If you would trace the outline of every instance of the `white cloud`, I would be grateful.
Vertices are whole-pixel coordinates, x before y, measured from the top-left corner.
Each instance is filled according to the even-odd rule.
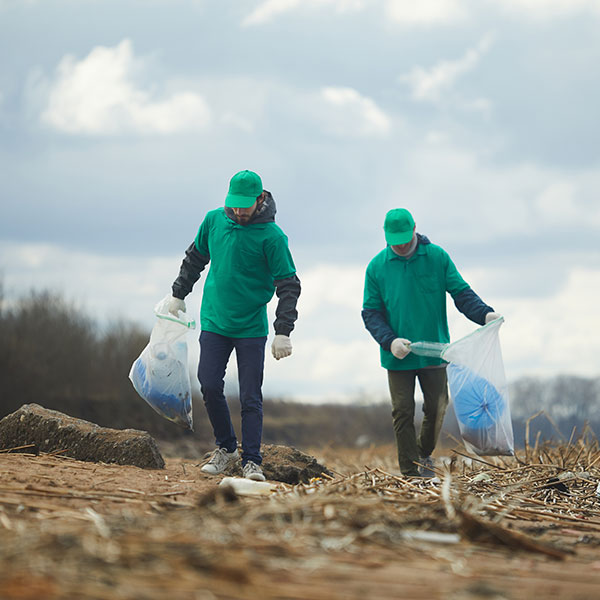
[[[387,0],[385,9],[387,16],[395,22],[405,26],[419,26],[452,22],[462,19],[467,15],[465,3],[458,0],[420,0],[416,1],[396,0]]]
[[[587,218],[584,210],[578,207],[576,202],[577,188],[573,182],[561,180],[550,184],[539,195],[535,201],[535,207],[539,214],[539,219],[544,222],[555,226],[557,225],[563,227],[580,223]]]
[[[467,111],[475,112],[480,114],[487,118],[491,116],[493,109],[493,103],[489,99],[485,98],[475,98],[475,99],[462,102],[462,108]]]
[[[56,79],[51,86],[47,106],[42,115],[43,122],[61,131],[72,134],[110,135],[131,132],[146,134],[166,134],[203,129],[210,121],[210,111],[203,97],[190,91],[175,92],[163,99],[135,85],[135,76],[143,66],[143,61],[134,57],[131,42],[125,40],[115,47],[95,47],[81,62],[69,55],[63,58],[57,68]]]
[[[237,114],[233,112],[225,112],[220,119],[223,124],[230,125],[247,133],[251,133],[255,131],[255,127],[254,122]]]
[[[414,67],[411,72],[400,77],[400,81],[405,83],[410,87],[413,99],[423,101],[438,102],[445,98],[445,94],[452,88],[461,76],[476,68],[484,55],[489,49],[492,43],[492,39],[489,35],[484,37],[476,47],[470,49],[459,59],[454,61],[444,60],[428,69],[418,66]],[[480,106],[483,99],[478,99]],[[488,110],[490,105],[485,105]]]
[[[419,231],[430,236],[433,242],[464,248],[466,244],[481,245],[483,251],[499,241],[522,236],[527,244],[556,228],[554,214],[560,219],[561,202],[565,211],[563,223],[573,232],[576,226],[582,231],[579,245],[588,243],[595,230],[600,236],[600,207],[595,190],[600,186],[600,174],[597,167],[560,169],[526,162],[496,164],[495,158],[502,142],[493,137],[468,144],[460,142],[453,127],[414,131],[409,122],[401,128],[395,128],[389,153],[385,147],[377,152],[378,184],[377,193],[371,196],[364,212],[360,202],[353,204],[354,226],[377,241],[384,213],[394,206],[405,206],[413,211]],[[554,251],[554,244],[546,242],[535,253]],[[573,248],[565,247],[564,259],[572,255]],[[543,269],[549,265],[539,265]]]
[[[80,304],[84,310],[90,310],[90,316],[101,321],[116,318],[127,318],[150,327],[153,322],[153,307],[170,289],[171,284],[178,271],[181,257],[138,257],[104,256],[62,247],[54,244],[14,243],[5,241],[0,243],[0,272],[4,275],[5,291],[10,294],[12,289],[18,295],[30,289],[48,289],[65,294],[67,298]]]
[[[195,84],[200,86],[207,101],[213,109],[213,121],[234,129],[238,129],[250,133],[258,131],[265,118],[269,117],[268,106],[271,97],[278,92],[279,86],[268,79],[246,76],[228,77],[220,73],[217,77],[202,78],[201,82]]]
[[[0,123],[4,122],[6,118],[6,116],[4,112],[4,105],[3,107],[4,101],[4,95],[1,89],[0,90]]]
[[[330,330],[320,336],[318,332],[300,333],[307,326],[306,319],[303,325],[299,321],[298,332],[292,332],[293,353],[290,358],[278,361],[273,360],[269,353],[265,366],[265,388],[273,395],[287,398],[322,401],[339,400],[349,401],[363,395],[377,400],[386,395],[387,389],[387,378],[384,369],[380,366],[378,345],[366,333],[360,332],[356,324],[357,335],[353,340],[341,342],[335,339],[335,331]],[[324,305],[323,310],[332,310]]]
[[[502,349],[508,379],[512,380],[525,375],[538,375],[548,377],[560,374],[574,374],[584,376],[597,376],[600,351],[600,336],[594,335],[600,328],[600,267],[588,268],[573,266],[568,278],[556,293],[540,298],[521,298],[516,290],[500,300],[492,298],[483,298],[505,317],[506,321],[501,330]],[[475,326],[453,309],[450,323],[454,340],[472,330]],[[467,272],[463,273],[477,291],[477,282],[481,282],[486,277],[485,273]],[[486,275],[493,277],[493,272]]]
[[[306,268],[300,275],[303,289],[299,304],[299,319],[292,334],[293,354],[289,359],[274,361],[267,346],[264,394],[305,400],[350,399],[362,396],[379,399],[387,396],[387,380],[379,362],[378,346],[365,329],[360,315],[365,264],[350,265],[324,263]],[[592,333],[600,330],[600,264],[589,268],[573,266],[565,283],[555,292],[540,298],[524,298],[513,281],[514,265],[463,271],[463,276],[484,299],[506,317],[506,323],[501,330],[501,342],[508,379],[534,374],[548,377],[562,372],[591,376],[598,375],[597,358],[600,353],[600,338]],[[89,315],[101,322],[116,317],[134,320],[151,328],[154,322],[153,306],[168,292],[182,257],[109,257],[74,251],[53,245],[23,244],[4,242],[0,244],[5,293],[9,299],[31,288],[62,291],[66,298],[80,304]],[[454,341],[478,327],[458,313],[448,297],[451,336]],[[196,316],[200,310],[202,279],[186,300],[189,313]],[[194,333],[190,335],[190,370],[194,374],[198,351]],[[231,359],[227,379],[230,391],[237,390],[235,361]],[[497,278],[509,283],[501,297],[491,291]],[[274,321],[275,297],[269,306],[269,322]]]
[[[304,11],[333,10],[338,14],[351,11],[358,12],[364,10],[381,10],[387,20],[404,28],[418,28],[449,25],[472,18],[482,11],[489,12],[493,10],[510,14],[523,18],[540,19],[562,18],[571,15],[585,13],[600,16],[600,0],[421,0],[413,2],[406,0],[339,0],[265,0],[243,19],[242,26],[253,26],[268,23],[287,13]]]
[[[323,264],[313,266],[310,270],[302,275],[303,288],[308,291],[301,294],[300,307],[304,315],[309,315],[320,312],[323,303],[336,307],[336,310],[346,310],[358,314],[361,309],[365,267],[358,267],[354,265],[340,265]],[[331,281],[335,281],[335,285],[331,285]]]
[[[332,9],[338,13],[357,11],[372,7],[375,3],[378,9],[382,4],[387,18],[399,24],[411,26],[418,26],[456,21],[467,15],[464,4],[459,0],[421,0],[417,2],[409,2],[405,0],[388,0],[368,3],[364,0],[267,0],[258,5],[241,23],[246,26],[263,24],[273,20],[282,14],[301,10]]]
[[[242,25],[247,26],[262,24],[272,20],[275,17],[283,13],[293,10],[301,5],[301,0],[267,0],[256,8],[242,21]]]
[[[502,9],[524,16],[535,18],[559,18],[579,13],[589,13],[600,16],[600,0],[487,0]]]
[[[343,136],[386,136],[391,130],[391,119],[377,105],[372,99],[361,95],[355,89],[343,87],[326,87],[321,90],[320,96],[327,111],[323,115],[325,128],[332,133]]]
[[[242,26],[260,25],[271,21],[279,15],[298,9],[311,9],[324,7],[333,8],[336,12],[340,13],[359,10],[365,5],[365,0],[265,0],[248,15],[242,22]]]
[[[308,90],[267,80],[258,82],[241,79],[225,82],[221,81],[211,82],[208,93],[211,106],[218,106],[221,112],[218,122],[235,127],[247,132],[258,131],[264,123],[269,124],[273,121],[269,111],[269,106],[277,106],[277,116],[289,123],[300,124],[301,130],[316,126],[319,137],[328,136],[342,138],[385,137],[390,133],[393,125],[392,120],[377,104],[372,98],[362,95],[354,88],[329,86]]]
[[[385,372],[380,366],[378,346],[365,329],[361,318],[365,265],[351,265],[323,263],[314,265],[299,273],[302,283],[302,291],[298,305],[299,318],[296,328],[292,334],[293,352],[291,359],[279,361],[267,360],[265,370],[265,384],[277,395],[306,399],[335,400],[357,398],[363,394],[378,399],[385,395],[387,387]],[[269,307],[271,323],[274,317],[275,301]]]
[[[490,6],[502,12],[509,13],[520,17],[536,19],[546,19],[561,18],[576,14],[589,13],[600,17],[600,0],[447,0],[421,0],[417,2],[410,2],[406,0],[386,0],[385,12],[390,19],[403,26],[422,26],[452,23],[472,17],[477,12],[481,10],[489,11]]]

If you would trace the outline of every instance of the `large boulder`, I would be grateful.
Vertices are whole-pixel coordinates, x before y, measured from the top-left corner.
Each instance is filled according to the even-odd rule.
[[[292,447],[277,445],[262,445],[262,451],[263,459],[262,468],[265,476],[268,480],[284,482],[289,484],[308,483],[312,478],[319,477],[323,475],[332,476],[331,472],[324,466],[317,462],[315,458]],[[226,468],[224,474],[228,476],[242,477],[241,462]]]
[[[143,468],[160,469],[166,465],[155,441],[147,432],[132,429],[120,430],[101,427],[87,421],[71,417],[60,412],[44,408],[36,404],[26,404],[0,421],[0,449],[9,449],[34,444],[34,450],[50,453],[59,451],[61,455],[84,461],[111,463],[137,466]]]

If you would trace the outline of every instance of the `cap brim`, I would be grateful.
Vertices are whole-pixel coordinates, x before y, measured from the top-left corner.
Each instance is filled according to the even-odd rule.
[[[251,197],[243,196],[232,194],[227,194],[225,201],[225,206],[233,208],[248,208],[252,206],[257,201],[257,197]]]
[[[412,240],[413,236],[413,230],[406,232],[396,233],[386,232],[385,235],[386,242],[390,245],[402,245],[408,243]]]

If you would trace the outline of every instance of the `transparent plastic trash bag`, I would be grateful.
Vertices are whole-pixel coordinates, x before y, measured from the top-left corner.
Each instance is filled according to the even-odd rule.
[[[461,434],[467,449],[479,455],[514,455],[513,433],[510,412],[508,392],[498,332],[505,319],[499,318],[479,328],[470,334],[450,344],[427,342],[416,342],[411,344],[410,348],[415,354],[438,357],[449,362],[447,369],[450,392]]]
[[[167,296],[155,306],[156,322],[152,330],[149,342],[140,355],[134,362],[129,373],[129,377],[137,393],[158,413],[165,418],[186,428],[193,429],[191,384],[188,366],[186,333],[195,327],[195,321],[182,312],[176,317],[167,311],[166,306],[171,296]]]

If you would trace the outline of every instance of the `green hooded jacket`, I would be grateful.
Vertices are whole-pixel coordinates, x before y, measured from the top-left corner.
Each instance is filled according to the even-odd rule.
[[[220,208],[208,212],[198,231],[194,244],[200,254],[210,259],[210,269],[204,285],[200,316],[202,330],[236,338],[261,337],[269,335],[266,306],[275,293],[275,281],[288,279],[295,276],[296,270],[288,245],[288,238],[274,221],[275,207],[269,194],[269,201],[264,204],[255,218],[246,225],[240,225],[227,214],[228,209]]]
[[[390,370],[408,370],[444,364],[441,359],[419,356],[411,353],[401,360],[393,356],[389,349],[389,344],[394,337],[406,338],[412,341],[429,341],[446,343],[450,341],[446,308],[446,292],[455,299],[467,291],[472,294],[469,286],[463,279],[446,251],[441,247],[431,243],[422,235],[414,254],[408,259],[399,256],[388,246],[372,259],[366,270],[363,304],[363,317],[379,313],[385,320],[389,333],[386,340],[380,335],[381,366]],[[367,326],[373,334],[375,328]]]

